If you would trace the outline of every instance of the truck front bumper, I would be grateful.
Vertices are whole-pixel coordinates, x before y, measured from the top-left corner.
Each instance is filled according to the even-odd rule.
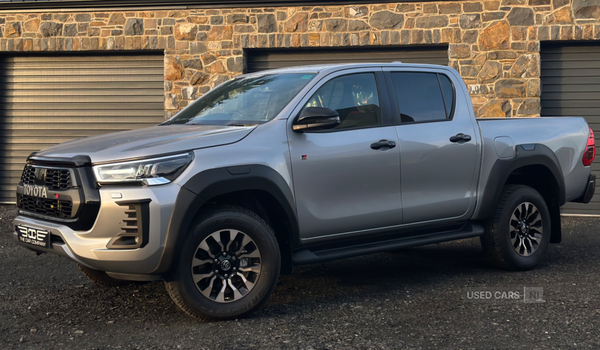
[[[49,221],[30,216],[21,211],[14,221],[15,231],[15,238],[20,245],[38,252],[52,253],[67,257],[83,265],[94,269],[118,274],[149,275],[156,270],[163,254],[165,240],[176,197],[180,189],[178,184],[167,184],[169,185],[142,187],[104,187],[100,190],[101,206],[93,226],[88,231],[76,231],[61,223]],[[45,248],[22,242],[18,235],[23,235],[23,226],[30,229],[47,231],[49,235],[49,247]],[[139,237],[132,240],[128,232],[136,232]]]

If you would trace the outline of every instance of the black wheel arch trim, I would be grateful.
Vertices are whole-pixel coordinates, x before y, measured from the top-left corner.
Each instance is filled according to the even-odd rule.
[[[174,258],[200,208],[212,198],[222,195],[241,191],[254,190],[264,191],[273,196],[285,212],[290,225],[291,235],[289,239],[290,244],[295,245],[299,240],[299,231],[297,218],[295,210],[295,201],[289,185],[277,171],[265,165],[244,165],[238,166],[210,169],[196,174],[185,183],[178,194],[176,200],[166,236],[164,250],[159,264],[152,274],[166,274],[170,272],[173,265]],[[282,260],[282,269],[285,264]]]
[[[493,213],[502,193],[504,186],[512,173],[516,170],[525,166],[538,165],[544,166],[551,172],[558,187],[558,203],[549,206],[549,210],[551,215],[551,243],[560,243],[561,239],[560,208],[566,201],[565,187],[564,178],[557,158],[553,151],[545,145],[539,144],[516,145],[516,156],[509,159],[498,159],[492,168],[484,190],[479,210],[477,215],[476,220],[485,220]]]

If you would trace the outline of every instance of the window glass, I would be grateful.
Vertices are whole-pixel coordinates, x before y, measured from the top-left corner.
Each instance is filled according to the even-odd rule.
[[[332,129],[345,129],[372,126],[381,124],[381,112],[375,76],[371,73],[362,73],[343,76],[331,80],[325,84],[310,98],[305,107],[318,107],[329,108],[337,111],[340,117],[340,124]]]
[[[439,79],[442,89],[445,104],[448,117],[449,119],[453,116],[451,114],[454,101],[454,92],[451,81],[447,76],[442,74],[438,74]]]
[[[438,79],[435,73],[396,72],[398,73],[392,73],[392,78],[396,92],[400,110],[402,122],[423,122],[441,120],[446,120],[446,112]]]

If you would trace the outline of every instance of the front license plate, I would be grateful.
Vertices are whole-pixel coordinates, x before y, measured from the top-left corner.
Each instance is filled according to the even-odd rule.
[[[50,248],[50,235],[49,231],[45,230],[32,228],[25,226],[21,225],[17,225],[16,228],[18,236],[19,241],[33,246],[44,248]]]

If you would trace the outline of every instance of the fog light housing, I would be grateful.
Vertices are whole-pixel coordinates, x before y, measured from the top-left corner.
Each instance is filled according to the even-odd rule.
[[[111,239],[107,245],[107,249],[133,249],[142,248],[148,243],[149,237],[149,207],[150,199],[145,200],[116,202],[120,206],[125,207],[124,212],[126,216],[124,219],[121,227],[122,231],[117,234]]]

